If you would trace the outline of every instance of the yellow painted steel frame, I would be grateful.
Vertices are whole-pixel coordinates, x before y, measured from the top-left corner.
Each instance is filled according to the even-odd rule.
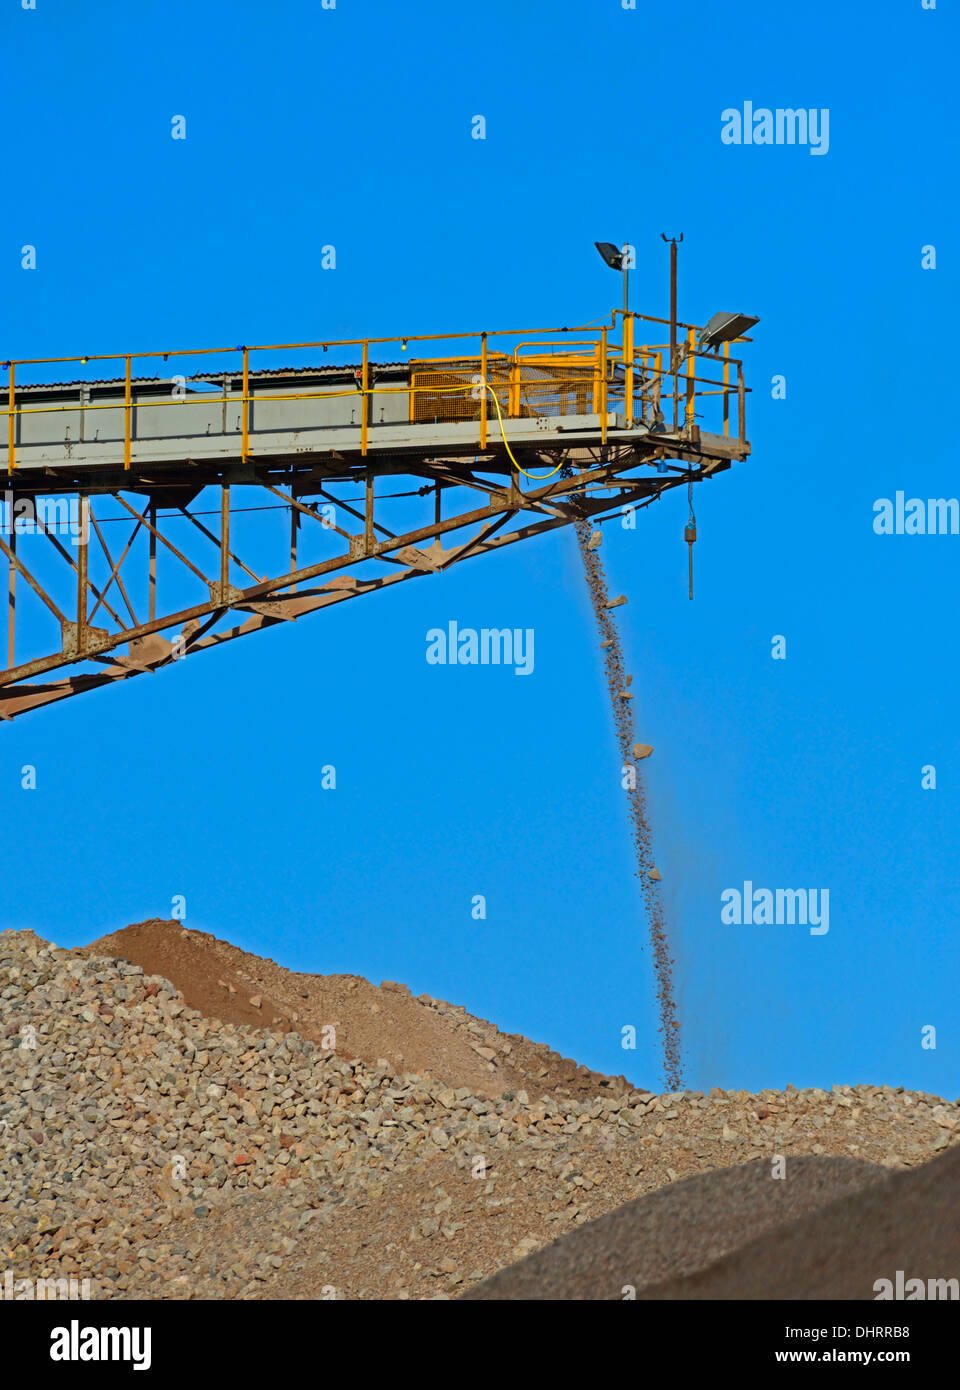
[[[480,432],[479,441],[481,450],[485,450],[487,443],[487,383],[488,361],[487,355],[488,347],[487,333],[481,334],[480,379],[481,390],[480,395]]]
[[[623,331],[623,360],[625,372],[625,412],[628,425],[633,423],[633,385],[634,355],[633,342],[634,322],[631,313],[624,316]],[[645,364],[645,356],[641,359]]]
[[[687,335],[687,347],[685,425],[688,429],[694,424],[695,414],[695,329],[689,328]]]
[[[369,410],[368,397],[369,375],[369,348],[368,343],[364,342],[362,348],[361,389],[361,455],[366,456],[368,449],[368,416]]]
[[[242,431],[241,458],[246,461],[249,451],[249,418],[248,414],[249,400],[249,348],[243,346],[242,353],[242,395],[241,399]]]
[[[729,342],[724,342],[723,347],[723,436],[729,436],[729,371],[730,363],[729,350],[730,346]]]
[[[16,424],[15,397],[15,364],[12,360],[9,365],[8,408],[8,472],[11,473],[15,470]]]
[[[129,471],[131,459],[131,428],[132,424],[131,413],[132,390],[131,371],[131,357],[128,353],[125,359],[124,415],[124,469]]]

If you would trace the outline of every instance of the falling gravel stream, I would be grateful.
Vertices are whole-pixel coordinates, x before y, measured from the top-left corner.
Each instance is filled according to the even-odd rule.
[[[671,955],[653,850],[642,774],[634,750],[635,731],[629,687],[632,679],[625,672],[619,635],[609,597],[599,548],[591,548],[591,525],[584,519],[576,523],[577,541],[601,642],[616,735],[623,765],[634,767],[635,779],[626,791],[639,879],[647,911],[655,968],[666,1087],[672,1092],[682,1089],[680,1034],[672,973],[674,962]]]

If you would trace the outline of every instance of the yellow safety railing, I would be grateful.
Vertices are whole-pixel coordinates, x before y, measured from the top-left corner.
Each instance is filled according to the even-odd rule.
[[[480,450],[488,448],[488,420],[495,415],[508,420],[540,415],[598,414],[602,442],[606,442],[610,414],[624,415],[627,425],[661,419],[665,398],[673,403],[673,427],[684,429],[692,428],[708,397],[721,397],[718,427],[730,435],[730,397],[736,395],[738,438],[745,442],[745,384],[741,360],[731,357],[729,342],[720,354],[697,350],[697,326],[677,323],[687,340],[671,365],[668,341],[635,343],[640,325],[670,328],[667,320],[617,310],[608,324],[474,333],[425,334],[217,348],[179,349],[8,360],[7,368],[7,472],[16,471],[18,423],[28,416],[117,409],[123,410],[123,467],[132,467],[134,414],[168,404],[165,398],[134,400],[133,361],[241,356],[238,366],[217,368],[223,379],[241,377],[240,395],[225,388],[222,395],[204,393],[178,398],[179,405],[208,405],[213,401],[240,406],[239,451],[243,460],[251,456],[251,403],[358,397],[360,456],[369,453],[373,398],[400,394],[409,397],[408,419],[413,423],[476,419]],[[340,390],[325,388],[298,392],[261,390],[251,393],[251,354],[359,349],[358,386]],[[44,387],[42,381],[26,386],[17,369],[75,363],[85,366],[94,363],[123,363],[123,377],[90,384],[122,385],[122,401],[24,405],[24,391]],[[409,381],[400,385],[370,384],[371,350],[399,343],[405,353],[410,344],[477,344],[478,351],[409,359]],[[291,364],[291,370],[310,370],[309,365]],[[619,322],[621,338],[613,340]]]

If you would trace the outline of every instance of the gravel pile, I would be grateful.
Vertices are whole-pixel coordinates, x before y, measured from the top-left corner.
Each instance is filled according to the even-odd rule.
[[[791,1157],[778,1180],[767,1161],[697,1177],[628,1204],[504,1270],[464,1295],[472,1300],[876,1300],[878,1296],[953,1301],[960,1299],[960,1250],[952,1217],[960,1202],[960,1146],[909,1172],[890,1172],[880,1166],[842,1159]]]
[[[153,1297],[453,1297],[581,1224],[686,1176],[779,1153],[837,1154],[893,1166],[919,1164],[949,1144],[956,1132],[957,1108],[934,1098],[866,1085],[817,1091],[650,1094],[631,1090],[573,1098],[508,1087],[497,1098],[427,1073],[402,1072],[387,1059],[371,1063],[330,1052],[300,1033],[228,1023],[193,1010],[170,982],[126,961],[59,950],[29,933],[3,933],[0,940],[0,1266],[18,1278],[89,1278],[94,1298]]]
[[[881,1293],[886,1298],[956,1301],[960,1298],[960,1254],[955,1215],[960,1205],[960,1148],[954,1148],[910,1172],[893,1172],[884,1182],[852,1196],[836,1200],[775,1232],[752,1239],[708,1268],[685,1278],[673,1278],[649,1286],[640,1296],[647,1299],[689,1299],[876,1300]]]
[[[635,1297],[661,1281],[685,1278],[709,1266],[747,1242],[871,1184],[889,1180],[886,1167],[857,1160],[803,1155],[790,1158],[781,1178],[773,1178],[770,1163],[765,1160],[690,1178],[633,1201],[569,1234],[542,1251],[510,1266],[468,1294],[468,1298],[488,1300],[609,1300]]]

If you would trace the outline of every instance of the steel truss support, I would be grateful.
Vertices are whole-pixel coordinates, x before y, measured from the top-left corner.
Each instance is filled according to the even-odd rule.
[[[597,517],[627,505],[646,506],[669,489],[728,467],[731,459],[703,455],[695,435],[584,449],[524,454],[523,468],[542,472],[570,463],[573,475],[528,481],[493,454],[468,466],[461,458],[410,457],[405,463],[303,457],[259,468],[244,459],[216,474],[186,465],[151,478],[132,474],[86,479],[69,493],[77,534],[64,538],[39,512],[40,489],[8,493],[34,521],[0,531],[0,552],[8,567],[7,669],[0,672],[0,719],[8,720],[33,709],[148,672],[247,635],[451,566],[589,517]],[[231,533],[231,516],[258,508],[264,511],[289,510],[290,530],[267,574],[260,573],[243,559]],[[191,507],[203,489],[219,487],[219,526],[212,530]],[[383,520],[402,505],[420,510],[421,523],[396,533]],[[60,627],[59,647],[42,651],[43,611]],[[179,597],[164,607],[164,582],[176,573]],[[330,554],[302,564],[307,540]],[[43,578],[34,570],[34,550],[46,541]],[[478,506],[458,510],[467,492],[477,493]],[[196,602],[182,603],[184,583],[194,585]],[[43,491],[52,496],[59,482],[47,477]],[[126,534],[115,541],[107,520]]]

